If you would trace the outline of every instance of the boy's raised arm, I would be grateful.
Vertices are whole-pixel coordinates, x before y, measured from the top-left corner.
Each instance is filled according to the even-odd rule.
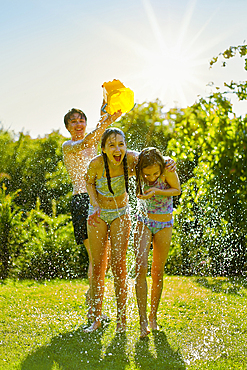
[[[77,141],[73,141],[65,142],[63,145],[63,153],[77,151],[85,149],[89,147],[95,146],[99,141],[106,128],[111,124],[118,118],[122,115],[121,111],[119,111],[113,114],[114,115],[107,114],[107,117],[103,116],[101,118],[95,129],[89,133],[82,139]]]

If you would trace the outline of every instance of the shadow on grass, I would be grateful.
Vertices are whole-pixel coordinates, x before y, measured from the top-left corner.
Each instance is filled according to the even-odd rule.
[[[109,345],[106,350],[104,359],[101,363],[101,365],[100,369],[122,370],[126,368],[129,363],[129,359],[126,353],[126,348],[127,340],[125,332],[120,334],[116,334]]]
[[[33,353],[29,354],[20,367],[21,370],[76,370],[78,369],[83,370],[94,370],[101,369],[124,370],[128,364],[128,358],[126,354],[126,344],[127,340],[125,334],[115,336],[110,344],[107,348],[104,355],[102,355],[102,342],[103,330],[99,330],[96,332],[89,334],[84,333],[82,327],[75,331],[63,334],[53,338],[49,344],[36,349]]]
[[[242,287],[247,288],[247,284],[246,279],[240,278],[219,278],[197,277],[196,279],[195,277],[195,282],[199,285],[205,287],[203,288],[209,289],[213,292],[218,293],[223,293],[233,295],[240,295],[239,291]],[[241,294],[242,296],[242,291]]]
[[[162,370],[166,369],[173,370],[185,370],[186,366],[181,355],[178,351],[174,351],[171,347],[164,332],[162,331],[153,331],[152,336],[153,334],[155,348],[157,357],[150,352],[149,347],[149,338],[141,339],[136,343],[135,350],[135,362],[137,367],[144,370],[149,369]]]

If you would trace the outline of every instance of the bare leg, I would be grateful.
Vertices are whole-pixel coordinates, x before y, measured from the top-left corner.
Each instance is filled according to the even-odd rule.
[[[85,295],[86,297],[86,303],[88,307],[88,319],[91,320],[92,318],[91,296],[92,272],[92,259],[91,252],[89,246],[89,241],[87,238],[85,241],[84,239],[84,244],[88,253],[89,259],[88,273],[89,287]],[[109,239],[107,238],[106,242],[107,254],[107,263],[106,270],[107,272],[110,267],[111,249],[111,248]],[[102,315],[103,320],[104,319],[108,319],[106,315]]]
[[[88,275],[89,284],[89,288],[86,293],[86,302],[89,308],[89,314],[91,310],[91,294],[90,290],[91,286],[92,270],[92,258],[89,246],[89,240],[87,239],[85,239],[84,242],[83,242],[88,254],[89,258]]]
[[[107,263],[106,272],[110,269],[111,265],[111,242],[109,238],[107,237],[106,243],[107,247]]]
[[[152,239],[152,235],[149,229],[141,222],[137,222],[137,223],[134,235],[134,242],[136,258],[136,278],[135,285],[140,321],[140,337],[142,338],[148,335],[150,331],[148,327],[147,312],[147,293],[148,293],[146,277],[148,268],[148,255]]]
[[[93,323],[89,328],[85,329],[85,332],[91,332],[98,329],[101,325],[101,315],[103,298],[104,288],[104,282],[107,260],[107,250],[106,246],[107,230],[107,224],[99,218],[99,224],[96,226],[88,225],[88,231],[92,263],[91,290],[91,303]]]
[[[160,301],[163,288],[163,280],[164,268],[167,258],[170,246],[172,233],[172,227],[168,227],[170,228],[165,228],[158,232],[153,236],[153,258],[151,274],[152,278],[151,303],[151,308],[149,318],[149,325],[152,330],[158,330],[157,319],[157,314],[158,308]]]
[[[116,219],[112,223],[110,228],[111,244],[111,265],[114,278],[114,282],[115,292],[117,303],[117,332],[125,331],[126,327],[126,309],[127,287],[127,282],[126,255],[129,237],[130,231],[130,220],[129,215],[125,215],[121,217]]]

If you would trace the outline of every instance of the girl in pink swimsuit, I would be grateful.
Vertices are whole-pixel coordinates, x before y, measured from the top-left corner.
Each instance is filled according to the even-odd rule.
[[[140,153],[136,169],[137,196],[140,200],[140,206],[141,210],[137,216],[137,222],[134,235],[134,241],[136,260],[136,291],[140,320],[140,325],[141,337],[145,337],[150,333],[150,329],[154,330],[158,330],[157,319],[157,312],[163,288],[163,276],[165,263],[167,258],[171,241],[173,221],[173,204],[172,197],[180,194],[180,184],[178,176],[176,172],[168,172],[165,168],[166,163],[160,151],[155,148],[146,148]],[[147,317],[147,283],[146,278],[148,267],[148,256],[151,242],[153,246],[153,257],[151,273],[152,280],[151,297],[151,308],[148,321]]]

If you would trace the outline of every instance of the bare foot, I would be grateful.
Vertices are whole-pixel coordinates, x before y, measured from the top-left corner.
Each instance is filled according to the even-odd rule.
[[[151,319],[149,316],[149,326],[151,330],[157,330],[155,331],[159,330],[159,327],[157,323],[156,318]]]
[[[141,330],[140,338],[145,338],[150,332],[149,327],[148,329],[148,324],[147,322],[143,322],[141,323],[140,324],[140,332]]]
[[[100,318],[100,322],[104,324],[109,323],[111,321],[109,317],[107,315],[103,314],[102,314]],[[87,317],[88,323],[93,323],[94,321],[94,316],[92,312],[92,310],[89,310],[87,314]]]
[[[94,321],[92,325],[89,327],[83,330],[86,333],[91,333],[95,331],[101,327],[101,321],[99,320],[95,320],[97,321]]]

